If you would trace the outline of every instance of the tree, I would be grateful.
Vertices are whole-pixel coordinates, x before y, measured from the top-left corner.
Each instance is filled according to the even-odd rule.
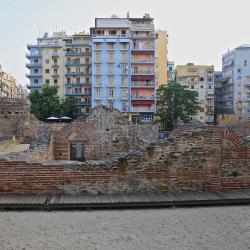
[[[39,120],[45,121],[47,117],[54,116],[69,116],[72,118],[74,118],[77,111],[77,101],[74,97],[70,97],[69,99],[64,100],[60,100],[59,96],[57,94],[57,89],[58,88],[46,85],[42,87],[42,91],[41,94],[38,90],[34,90],[29,96],[29,99],[31,104],[30,109],[31,113],[35,115]]]
[[[166,86],[161,85],[157,91],[157,115],[161,118],[161,122],[165,123],[169,130],[173,130],[174,126],[176,126],[178,122],[182,122],[186,123],[191,121],[191,116],[196,114],[200,109],[198,99],[198,92],[189,90],[188,91],[187,86],[183,86],[175,83],[172,83]]]

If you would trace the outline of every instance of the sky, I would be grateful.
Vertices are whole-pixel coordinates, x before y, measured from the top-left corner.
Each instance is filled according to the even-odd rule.
[[[65,30],[68,35],[85,30],[88,31],[90,26],[94,26],[94,17],[109,17],[114,14],[120,17],[126,17],[126,13],[129,11],[131,17],[142,17],[145,13],[149,13],[155,20],[155,28],[165,30],[169,33],[168,59],[178,64],[184,64],[191,62],[197,64],[214,65],[216,70],[221,70],[221,58],[222,54],[233,48],[242,44],[250,43],[250,16],[249,12],[250,8],[250,0],[244,0],[145,0],[36,0],[0,0],[0,63],[3,69],[14,76],[20,84],[26,84],[30,81],[24,76],[28,71],[24,64],[28,62],[25,56],[27,49],[27,43],[35,43],[37,37],[45,32],[51,33],[55,31]]]

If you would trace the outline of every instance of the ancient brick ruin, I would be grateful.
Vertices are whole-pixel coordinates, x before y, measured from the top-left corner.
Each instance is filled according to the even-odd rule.
[[[70,124],[47,124],[39,123],[37,135],[31,144],[30,150],[20,153],[7,155],[0,157],[0,194],[75,194],[88,193],[92,194],[107,193],[158,192],[193,190],[197,191],[233,189],[242,188],[250,188],[250,143],[249,138],[237,133],[238,129],[213,126],[194,125],[182,126],[171,133],[169,139],[155,140],[154,126],[140,126],[132,125],[125,121],[119,112],[104,108],[97,108],[87,118],[77,120]],[[78,142],[83,144],[85,162],[69,161],[71,142]],[[57,159],[62,160],[53,160],[53,155]]]

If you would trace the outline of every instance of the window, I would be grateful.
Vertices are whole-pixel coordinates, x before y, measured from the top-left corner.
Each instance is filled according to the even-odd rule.
[[[57,79],[54,79],[54,84],[57,85],[58,81]]]
[[[114,74],[114,65],[113,64],[109,64],[108,67],[108,73],[110,74]]]
[[[95,92],[95,97],[96,99],[100,99],[101,95],[101,90],[100,89],[96,89]]]
[[[96,30],[95,33],[96,35],[103,36],[104,34],[104,30]]]
[[[109,85],[112,86],[114,85],[114,77],[109,77],[109,78],[108,82],[109,80]]]
[[[114,53],[109,53],[108,57],[108,61],[112,63],[114,62]]]
[[[200,86],[201,90],[204,86],[202,85]]]
[[[205,80],[204,77],[200,77],[200,81],[203,82]]]
[[[241,69],[237,69],[237,72],[240,73],[243,71]]]
[[[121,30],[121,35],[122,37],[126,37],[126,30]]]
[[[207,82],[213,82],[214,78],[213,80],[213,77],[208,77],[207,80]]]
[[[128,70],[128,66],[127,65],[123,65],[122,68],[122,74],[126,75]]]
[[[247,60],[244,60],[244,66],[247,66]]]
[[[113,102],[108,102],[108,104],[109,108],[113,108],[114,107]]]
[[[191,85],[191,89],[194,89],[194,85]]]
[[[96,85],[101,85],[101,78],[100,77],[96,77]]]
[[[96,65],[96,74],[100,74],[101,73],[101,69],[100,65]]]
[[[96,49],[101,49],[101,43],[96,43]]]
[[[109,30],[109,35],[112,36],[116,36],[117,33],[116,30]]]
[[[115,49],[114,43],[109,42],[108,44],[108,48],[113,50],[114,49]]]
[[[121,95],[122,99],[127,99],[127,90],[122,90]]]
[[[127,78],[126,77],[122,77],[122,84],[123,86],[127,86]]]
[[[126,53],[122,53],[122,58],[121,59],[123,60],[120,60],[124,63],[127,63],[127,54]]]
[[[54,59],[54,64],[57,64],[57,59]]]
[[[101,53],[97,52],[96,55],[96,62],[101,62]]]
[[[114,96],[114,91],[115,90],[111,89],[109,91],[109,98],[112,98],[113,100]]]
[[[122,101],[122,111],[127,111],[127,102],[126,101]]]
[[[194,82],[194,77],[192,77],[191,80],[191,82]]]
[[[38,63],[38,59],[34,59],[34,63]]]
[[[121,43],[121,50],[126,50],[127,48],[127,44],[125,43]]]
[[[38,84],[38,79],[34,79],[34,83],[37,84]]]
[[[45,69],[45,73],[48,74],[49,74],[50,70],[49,69]]]
[[[38,69],[34,69],[34,73],[38,73]]]
[[[212,87],[213,86],[209,85],[209,89],[212,89]]]
[[[50,82],[49,78],[48,80],[47,78],[45,81],[46,84],[49,84]]]

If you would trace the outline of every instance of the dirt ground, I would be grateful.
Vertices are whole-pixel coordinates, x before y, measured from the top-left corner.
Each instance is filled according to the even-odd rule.
[[[28,211],[16,212],[0,212],[0,250],[7,250],[13,249],[32,250],[41,249],[52,250],[73,249],[128,250],[132,250],[148,249],[152,250],[165,249],[187,249],[194,250],[199,249],[231,250],[229,249],[241,250],[250,249],[250,206],[230,206],[224,207],[185,208],[165,209],[123,210],[73,211],[47,212],[32,212]]]
[[[0,155],[4,155],[10,153],[14,153],[21,152],[28,149],[29,148],[29,144],[11,144],[7,145],[0,145]]]

